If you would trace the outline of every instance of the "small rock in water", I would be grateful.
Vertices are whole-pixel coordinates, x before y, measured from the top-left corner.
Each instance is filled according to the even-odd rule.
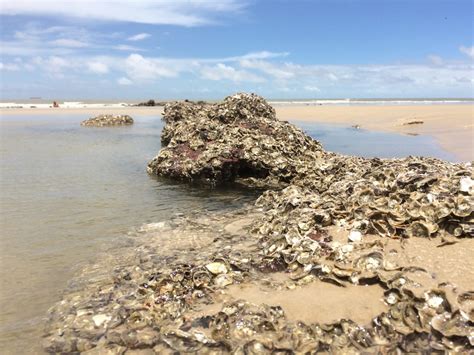
[[[94,126],[98,127],[109,126],[113,126],[130,125],[134,123],[134,120],[128,115],[113,115],[107,114],[109,115],[100,115],[86,120],[81,123],[82,126]]]
[[[411,121],[404,123],[402,124],[404,125],[410,125],[423,124],[424,122],[425,121],[417,120],[413,120],[415,121]]]

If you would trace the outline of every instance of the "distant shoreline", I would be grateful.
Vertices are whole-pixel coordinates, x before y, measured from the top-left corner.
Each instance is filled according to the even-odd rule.
[[[451,104],[446,103],[418,104],[389,104],[322,105],[286,102],[277,104],[273,103],[276,110],[278,118],[295,122],[300,121],[355,126],[368,130],[390,132],[402,134],[416,134],[432,136],[444,150],[454,154],[457,158],[463,161],[474,161],[474,104],[463,103]],[[100,104],[90,104],[85,107],[59,108],[49,108],[46,103],[46,107],[28,108],[5,108],[0,106],[0,116],[11,115],[82,115],[81,119],[85,119],[97,114],[121,114],[150,116],[163,114],[163,106],[126,106],[119,104],[104,106]],[[412,124],[406,124],[415,121],[421,121],[424,123]]]
[[[270,104],[275,106],[298,105],[310,106],[333,105],[351,106],[368,105],[450,105],[455,104],[470,105],[474,105],[474,98],[378,98],[374,99],[368,98],[351,98],[339,99],[331,98],[303,99],[296,98],[292,99],[279,99],[267,100]],[[0,109],[27,109],[34,108],[38,109],[53,108],[53,101],[58,102],[60,108],[76,109],[77,108],[113,108],[136,107],[149,107],[150,101],[155,104],[151,106],[164,106],[167,102],[182,101],[187,100],[147,100],[143,101],[131,100],[79,100],[75,101],[63,100],[54,100],[38,98],[36,99],[8,99],[0,100]],[[205,103],[215,103],[220,100],[190,100],[194,102]]]

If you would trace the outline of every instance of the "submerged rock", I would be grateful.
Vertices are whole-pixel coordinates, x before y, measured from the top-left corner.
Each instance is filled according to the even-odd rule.
[[[111,126],[130,125],[134,123],[134,120],[128,115],[113,115],[107,114],[109,115],[99,115],[95,117],[90,118],[80,123],[83,126],[95,126],[99,127],[106,126]]]

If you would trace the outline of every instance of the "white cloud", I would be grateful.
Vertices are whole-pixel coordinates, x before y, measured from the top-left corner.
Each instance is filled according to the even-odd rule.
[[[46,64],[50,70],[55,71],[59,71],[63,69],[71,66],[71,62],[61,57],[56,56],[52,56],[46,61],[45,65]]]
[[[136,52],[137,51],[143,51],[143,49],[135,47],[135,46],[124,45],[122,44],[123,45],[118,45],[111,47],[114,49],[122,51]]]
[[[459,49],[461,52],[462,53],[468,56],[473,59],[474,59],[474,46],[469,47],[461,46]]]
[[[138,54],[132,54],[126,58],[125,63],[125,70],[128,76],[134,79],[139,80],[150,80],[157,79],[163,77],[174,77],[178,75],[178,72],[172,67],[171,63],[163,60],[152,58],[146,58]]]
[[[304,89],[307,91],[314,92],[319,92],[321,91],[318,87],[314,86],[307,85],[305,87],[304,85]]]
[[[134,83],[131,80],[126,77],[122,77],[118,79],[117,78],[117,82],[119,85],[128,86],[126,85],[131,85]]]
[[[100,74],[116,73],[122,85],[132,84],[153,85],[157,81],[172,77],[176,92],[193,90],[185,86],[190,82],[208,87],[215,92],[240,88],[251,88],[265,94],[282,92],[295,96],[303,96],[321,92],[326,96],[336,97],[343,95],[347,97],[368,96],[445,96],[454,95],[469,96],[472,90],[474,63],[468,60],[462,61],[449,61],[445,60],[437,65],[427,62],[423,64],[363,65],[305,65],[280,60],[281,55],[264,52],[268,59],[252,59],[259,56],[254,53],[222,58],[190,58],[150,57],[135,53],[125,55],[115,52],[118,55],[102,56],[82,56],[75,53],[36,56],[29,59],[12,58],[7,61],[15,66],[9,66],[3,60],[2,70],[35,70],[28,76],[44,75],[59,78],[79,78],[82,73],[89,72]],[[254,85],[245,87],[246,83],[259,83],[258,88]],[[203,80],[214,81],[212,84]]]
[[[327,73],[327,75],[326,75],[328,79],[332,81],[336,81],[340,79],[333,73]]]
[[[429,54],[428,59],[433,65],[441,65],[445,62],[444,61],[440,56],[434,55],[430,55]]]
[[[230,80],[236,82],[263,82],[266,80],[248,71],[238,70],[231,66],[226,65],[222,63],[218,63],[217,65],[213,66],[207,66],[202,68],[200,72],[202,78],[210,80]]]
[[[89,71],[99,74],[105,74],[109,72],[109,70],[108,66],[104,63],[97,61],[92,61],[87,64]]]
[[[134,35],[127,38],[127,40],[132,41],[140,41],[145,39],[151,37],[151,35],[147,33],[141,33]]]
[[[280,57],[284,57],[289,55],[289,52],[276,52],[264,51],[260,51],[258,52],[252,52],[239,57],[237,58],[242,59],[247,59],[249,60],[254,59],[267,59]]]
[[[289,79],[293,77],[294,73],[285,69],[285,68],[280,65],[275,64],[267,61],[261,60],[250,60],[245,56],[243,57],[246,58],[240,61],[240,65],[245,68],[256,69],[261,71],[275,78],[280,79]]]
[[[63,55],[77,52],[86,47],[97,48],[101,47],[93,40],[109,38],[111,35],[100,33],[92,33],[82,28],[70,26],[64,26],[40,27],[35,23],[25,23],[21,30],[14,32],[13,39],[0,41],[0,46],[2,50],[2,54],[7,55],[33,56],[38,55]]]
[[[73,27],[63,26],[52,26],[44,28],[37,27],[35,23],[28,23],[23,30],[14,32],[14,38],[21,40],[35,40],[45,35],[57,34],[68,35],[72,33],[77,33],[77,29]]]
[[[66,58],[58,56],[41,57],[40,56],[32,58],[30,62],[25,64],[25,68],[29,69],[36,68],[38,73],[39,72],[45,73],[49,76],[56,78],[63,78],[65,73],[71,72],[72,70],[80,68],[80,64],[75,59],[71,58]]]
[[[37,55],[60,54],[64,54],[71,53],[71,48],[63,48],[51,46],[49,43],[34,42],[30,43],[31,42],[26,43],[18,41],[0,41],[0,46],[2,55],[19,56],[24,56],[28,57]]]
[[[87,47],[90,45],[87,43],[79,40],[73,39],[62,38],[51,41],[50,44],[56,46],[62,47],[81,48]]]
[[[27,15],[50,16],[82,18],[88,20],[117,21],[150,24],[161,24],[187,26],[195,26],[213,23],[218,15],[227,13],[232,14],[239,12],[246,6],[245,2],[234,0],[189,0],[185,1],[151,0],[130,1],[126,0],[109,0],[105,1],[87,0],[71,0],[67,1],[61,0],[23,0],[19,1],[2,1],[2,14],[9,15]]]
[[[20,70],[20,66],[18,64],[12,63],[6,63],[0,62],[0,70],[5,71],[18,71]]]

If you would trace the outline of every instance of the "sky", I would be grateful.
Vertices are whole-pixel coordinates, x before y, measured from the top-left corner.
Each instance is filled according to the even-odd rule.
[[[255,92],[269,99],[367,98],[474,97],[474,10],[472,0],[181,0],[0,0],[0,96],[1,100],[40,97],[51,99],[106,99],[110,100],[161,99],[220,99],[232,93],[243,91]]]

